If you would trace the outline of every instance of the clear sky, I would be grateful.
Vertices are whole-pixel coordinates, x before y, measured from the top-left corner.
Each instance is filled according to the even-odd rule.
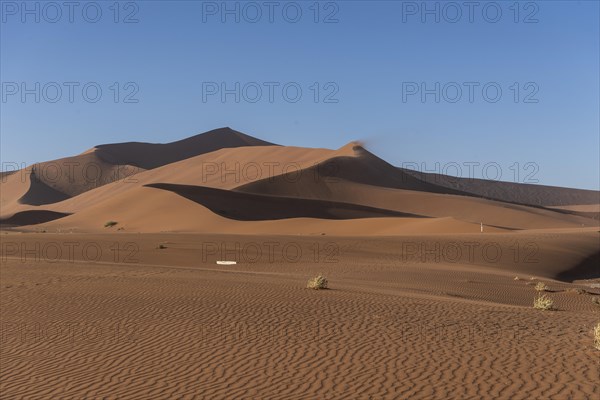
[[[502,180],[594,189],[599,189],[599,86],[599,1],[477,2],[327,1],[221,2],[182,1],[94,2],[15,2],[2,0],[0,33],[1,113],[1,161],[27,164],[77,154],[98,144],[128,141],[168,142],[226,125],[265,140],[288,145],[337,148],[356,138],[364,141],[369,149],[392,164],[456,175],[495,178],[499,168]]]

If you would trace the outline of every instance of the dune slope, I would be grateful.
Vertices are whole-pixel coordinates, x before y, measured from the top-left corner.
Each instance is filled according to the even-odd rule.
[[[600,192],[597,191],[532,184],[489,180],[470,178],[452,177],[439,174],[425,173],[401,168],[397,168],[400,173],[407,174],[423,181],[479,197],[520,204],[538,206],[596,205],[600,203]]]
[[[3,174],[0,183],[0,189],[4,201],[3,208],[0,212],[0,218],[5,218],[16,212],[25,211],[28,207],[7,207],[11,205],[22,204],[32,206],[48,205],[79,195],[107,184],[119,181],[134,182],[132,176],[149,169],[156,168],[192,157],[226,148],[235,148],[249,146],[274,146],[272,144],[227,128],[221,128],[178,141],[164,144],[139,143],[135,142],[99,145],[79,155],[35,164],[23,170]],[[37,179],[28,179],[31,174]]]
[[[149,184],[147,187],[168,190],[202,205],[215,213],[227,218],[245,221],[271,220],[295,218],[348,219],[382,217],[421,217],[417,215],[347,203],[322,200],[305,199],[290,197],[280,197],[236,192],[198,186],[167,184]]]

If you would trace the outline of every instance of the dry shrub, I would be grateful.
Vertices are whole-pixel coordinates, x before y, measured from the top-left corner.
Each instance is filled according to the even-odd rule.
[[[547,285],[542,282],[538,282],[535,286],[535,290],[539,292],[546,291],[549,289]]]
[[[546,295],[544,294],[540,294],[540,295],[535,298],[534,297],[534,302],[533,306],[535,309],[546,310],[554,310],[554,303],[552,299]]]
[[[307,288],[318,290],[323,289],[327,289],[328,287],[328,283],[327,279],[323,276],[319,275],[309,280],[307,284]]]
[[[568,293],[572,293],[580,295],[585,294],[585,291],[583,289],[579,288],[569,288],[565,291]]]

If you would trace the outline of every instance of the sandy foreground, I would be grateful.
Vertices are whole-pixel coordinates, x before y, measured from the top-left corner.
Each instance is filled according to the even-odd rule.
[[[600,309],[591,299],[600,294],[599,281],[556,279],[576,274],[581,254],[594,253],[599,241],[597,228],[530,232],[389,237],[277,236],[175,234],[100,234],[2,233],[0,273],[1,338],[0,345],[0,399],[473,399],[597,399],[599,395],[600,353],[593,348],[592,328],[600,318]],[[545,282],[558,311],[533,310],[534,283]],[[306,290],[306,280],[320,272],[329,279],[330,290]],[[215,260],[237,260],[237,266],[216,265]],[[495,257],[491,247],[503,254]]]

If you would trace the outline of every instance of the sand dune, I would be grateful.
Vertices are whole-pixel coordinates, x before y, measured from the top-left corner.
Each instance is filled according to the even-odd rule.
[[[3,178],[0,182],[0,191],[2,199],[2,206],[0,212],[0,219],[5,219],[18,212],[43,209],[47,211],[62,212],[60,204],[66,200],[108,183],[116,181],[126,180],[128,176],[134,175],[138,170],[129,166],[120,166],[103,163],[94,153],[81,156],[66,158],[50,162],[36,164],[24,170],[17,171]],[[85,177],[87,172],[100,178],[96,181]]]
[[[399,172],[413,176],[423,181],[479,197],[526,205],[541,206],[595,205],[600,204],[600,193],[597,191],[541,185],[478,179],[473,178],[451,177],[440,174],[424,173],[407,169],[398,168]]]
[[[338,179],[321,178],[316,180],[309,174],[303,174],[300,179],[293,181],[280,177],[242,185],[234,190],[249,193],[260,193],[276,196],[295,197],[349,202],[356,204],[432,217],[440,217],[449,216],[469,222],[514,229],[555,228],[590,226],[597,226],[597,222],[583,216],[577,216],[540,208],[519,205],[472,197],[379,187]]]
[[[576,215],[597,220],[600,220],[600,204],[587,204],[583,205],[557,206],[552,206],[548,207],[548,208],[569,214]]]
[[[356,219],[356,214],[348,216],[337,215],[337,217],[352,217],[346,220],[334,220],[319,218],[295,218],[259,221],[241,221],[221,216],[202,205],[170,191],[149,187],[136,187],[99,204],[69,216],[48,223],[27,227],[32,230],[91,232],[115,231],[120,227],[126,232],[187,232],[257,234],[328,235],[395,235],[440,232],[479,232],[479,224],[468,223],[450,218],[412,218],[382,217],[380,213],[376,219],[367,217]],[[111,228],[104,228],[106,221],[118,221],[118,226]],[[501,229],[488,228],[493,232]]]
[[[273,144],[244,134],[229,128],[220,128],[174,142],[163,144],[133,142],[101,145],[95,147],[93,151],[101,158],[115,164],[130,164],[145,169],[151,169],[192,157],[222,149],[249,146],[267,146]]]
[[[30,180],[30,172],[19,171],[3,175],[0,180],[0,217],[8,216],[15,213],[18,209],[22,207],[19,201],[29,190],[31,185]]]
[[[563,210],[566,210],[578,212],[600,213],[600,204],[586,204],[582,205],[576,204],[578,205],[560,206],[554,206],[548,208]]]
[[[143,171],[221,149],[248,146],[263,146],[272,144],[243,134],[228,128],[221,128],[178,141],[164,144],[157,144],[130,142],[97,146],[79,155],[35,164],[24,170],[16,171],[1,177],[0,189],[4,203],[0,218],[5,218],[16,212],[29,210],[33,206],[49,205],[84,193],[113,182],[135,183],[133,176]],[[57,208],[47,207],[45,209],[60,212],[73,212],[77,210],[59,206]],[[30,179],[30,175],[34,175],[36,179]],[[16,203],[26,205],[17,207]],[[77,200],[70,204],[81,203]]]
[[[76,196],[87,191],[97,188],[106,184],[127,178],[141,171],[141,169],[126,163],[114,163],[106,161],[95,152],[91,152],[77,156],[64,158],[57,160],[35,164],[31,168],[37,178],[48,186],[71,197]]]
[[[420,217],[422,216],[347,203],[324,200],[317,200],[292,197],[282,197],[244,193],[197,186],[158,183],[145,186],[170,191],[204,206],[217,214],[227,218],[244,221],[277,220],[295,218],[348,219],[384,217]]]
[[[133,176],[127,177],[66,200],[57,204],[46,205],[45,209],[59,212],[74,213],[107,200],[116,195],[147,184],[162,183],[185,184],[230,189],[245,183],[251,182],[274,177],[287,171],[299,171],[316,164],[336,154],[347,154],[347,149],[341,149],[337,151],[325,149],[310,149],[294,147],[264,146],[223,149],[184,160],[151,170],[141,172]],[[6,216],[17,211],[25,211],[33,208],[25,205],[19,205],[2,211],[2,215]],[[27,187],[16,185],[16,189],[23,190]],[[12,198],[19,198],[20,196],[13,195]]]
[[[3,209],[0,217],[5,220],[13,214],[32,210],[66,214],[75,214],[88,211],[85,215],[93,215],[95,208],[121,195],[128,199],[129,207],[152,210],[158,209],[148,203],[150,198],[133,198],[141,186],[180,185],[203,187],[204,193],[195,195],[195,201],[224,216],[247,220],[317,217],[322,219],[384,216],[391,217],[422,216],[464,221],[468,227],[483,223],[487,229],[528,229],[597,226],[592,214],[562,209],[551,210],[479,198],[473,192],[466,192],[422,180],[383,161],[354,142],[335,150],[276,146],[226,128],[208,132],[182,141],[162,145],[131,143],[98,146],[82,155],[36,166],[41,171],[49,171],[52,166],[67,170],[72,163],[80,163],[60,180],[49,181],[47,172],[44,179],[25,180],[20,186],[14,177],[24,174],[18,172],[3,179]],[[74,179],[91,163],[100,166],[104,180],[92,187],[89,180]],[[222,193],[223,197],[208,196],[209,188],[228,190],[246,194]],[[186,220],[190,216],[175,210],[170,218]],[[277,213],[273,202],[280,204],[288,203],[286,211]],[[239,208],[255,195],[259,196],[252,207]],[[316,213],[315,204],[330,202],[329,206]],[[99,222],[88,223],[77,217],[81,226],[95,226]],[[188,220],[171,226],[190,227]],[[154,219],[153,214],[139,215],[143,219]],[[221,199],[227,203],[226,210],[219,208]],[[543,187],[537,195],[547,193],[551,188]],[[261,208],[257,204],[268,199],[270,203]],[[495,190],[496,182],[488,182],[491,191]],[[162,213],[172,205],[162,204]],[[267,214],[258,212],[267,209]],[[481,181],[478,187],[485,187]]]
[[[352,156],[344,155],[337,155],[310,168],[301,176],[306,177],[313,177],[314,181],[320,182],[325,181],[334,181],[339,179],[381,187],[422,191],[432,193],[465,194],[458,190],[443,187],[423,181],[399,170],[395,167],[369,152],[357,143],[350,143],[341,149],[352,149]],[[288,180],[294,179],[292,175]]]
[[[108,172],[118,163],[126,161],[137,167],[150,168],[89,190],[82,184],[68,185],[71,180],[63,180],[50,186],[19,171],[3,177],[2,223],[28,230],[91,232],[186,232],[252,234],[361,236],[404,236],[446,234],[479,234],[483,223],[485,233],[525,230],[536,234],[545,230],[569,229],[584,232],[590,227],[598,227],[598,221],[576,213],[588,212],[593,205],[582,204],[554,209],[527,206],[478,197],[474,194],[430,183],[392,166],[353,142],[336,150],[275,146],[229,129],[220,129],[167,145],[131,143],[99,146],[77,157],[92,161],[104,157],[101,161]],[[581,277],[590,267],[583,260],[595,258],[595,252],[587,249],[576,252],[582,259],[568,264]],[[117,227],[104,228],[106,221],[118,221]],[[546,193],[553,188],[542,187],[536,196]],[[570,189],[561,190],[555,196],[568,194]],[[63,159],[60,165],[66,165],[75,159]],[[488,182],[493,192],[497,182]],[[534,193],[527,187],[522,193]],[[70,196],[61,201],[61,193]],[[576,191],[572,199],[582,194]],[[558,277],[558,271],[548,276]],[[25,175],[24,183],[18,180]]]
[[[31,205],[36,206],[56,203],[68,199],[70,196],[51,187],[44,183],[35,175],[35,171],[33,171],[28,175],[29,187],[26,193],[18,199],[18,203],[26,205]]]

